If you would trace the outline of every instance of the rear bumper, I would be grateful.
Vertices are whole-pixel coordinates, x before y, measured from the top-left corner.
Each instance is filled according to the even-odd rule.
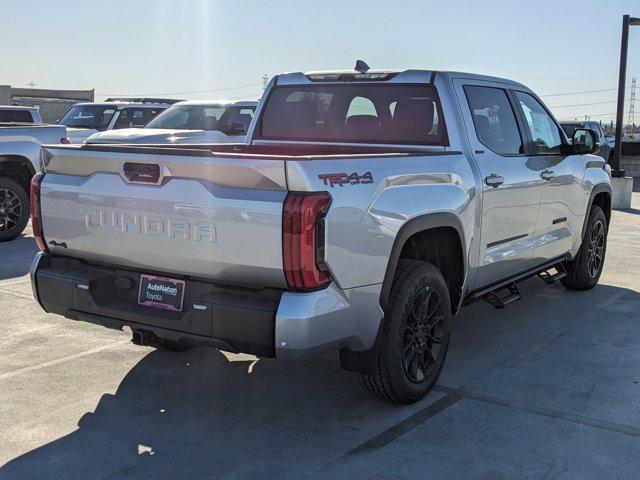
[[[119,330],[127,326],[136,331],[162,339],[178,341],[188,344],[209,346],[232,352],[245,353],[288,361],[301,360],[326,351],[344,348],[356,351],[369,349],[373,346],[382,314],[379,304],[380,284],[341,291],[334,285],[317,292],[297,293],[271,289],[254,290],[217,285],[213,283],[187,279],[183,312],[175,312],[156,309],[136,304],[140,272],[89,264],[80,260],[39,252],[30,270],[34,296],[45,311],[65,316],[69,319],[88,322]]]

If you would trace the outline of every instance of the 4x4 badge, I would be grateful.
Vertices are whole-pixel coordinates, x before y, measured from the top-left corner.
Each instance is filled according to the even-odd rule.
[[[319,174],[317,178],[323,180],[324,185],[328,185],[332,188],[336,185],[343,186],[346,184],[350,185],[365,184],[371,184],[374,180],[371,172],[367,172],[361,175],[356,172],[350,174],[344,173]]]

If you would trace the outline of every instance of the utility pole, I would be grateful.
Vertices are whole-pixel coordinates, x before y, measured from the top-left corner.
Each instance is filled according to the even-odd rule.
[[[631,84],[630,99],[630,103],[628,119],[628,123],[632,129],[635,127],[635,109],[636,87],[636,78],[634,77]]]
[[[269,78],[266,73],[265,73],[262,78],[263,82],[263,91],[266,90],[268,84]]]
[[[38,85],[36,84],[32,81],[26,85],[31,86],[29,87],[33,88]]]
[[[627,63],[628,46],[629,26],[640,26],[640,18],[632,18],[628,14],[623,16],[622,28],[621,45],[618,92],[616,122],[615,145],[613,161],[611,166],[612,170],[612,177],[624,177],[624,171],[620,171],[620,163],[621,151],[624,103]]]

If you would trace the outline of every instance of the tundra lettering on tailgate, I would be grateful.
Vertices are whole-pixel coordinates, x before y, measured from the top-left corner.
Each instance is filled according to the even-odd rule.
[[[84,219],[86,231],[100,231],[112,233],[121,233],[138,236],[157,237],[165,237],[170,239],[204,241],[213,243],[217,241],[215,224],[207,221],[198,221],[194,223],[184,219],[154,215],[140,214],[106,210],[91,210],[81,209],[80,212]]]

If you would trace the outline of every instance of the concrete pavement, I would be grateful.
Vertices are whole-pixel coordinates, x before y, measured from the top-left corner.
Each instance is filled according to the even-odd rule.
[[[605,270],[598,287],[588,292],[573,292],[532,279],[522,284],[523,299],[500,312],[481,302],[468,306],[457,318],[445,370],[436,390],[424,401],[408,407],[395,407],[373,400],[359,388],[354,375],[339,370],[333,355],[294,365],[201,349],[175,354],[132,345],[127,334],[44,314],[32,298],[27,272],[35,247],[30,236],[0,246],[0,479],[207,478],[345,478],[356,479],[417,478],[637,478],[640,468],[640,194],[635,193],[631,210],[613,213]]]

